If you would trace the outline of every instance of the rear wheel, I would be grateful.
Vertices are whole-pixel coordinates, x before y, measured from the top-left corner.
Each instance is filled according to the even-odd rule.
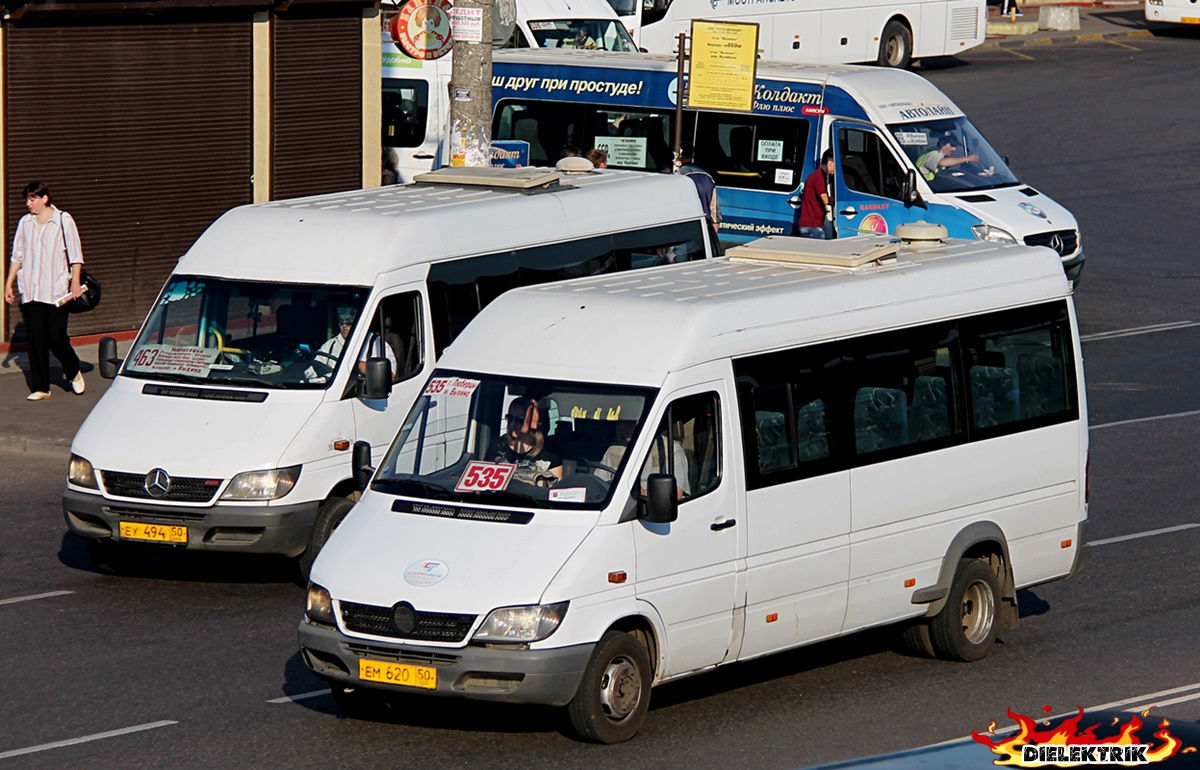
[[[354,505],[354,501],[344,497],[330,498],[321,505],[308,546],[299,558],[298,568],[302,579],[306,581],[317,555],[334,531],[341,523]]]
[[[897,20],[891,20],[885,27],[881,37],[878,58],[878,65],[893,68],[904,68],[908,67],[912,59],[913,44],[911,31],[904,24]]]
[[[576,696],[567,707],[572,726],[581,737],[594,742],[612,744],[628,741],[636,734],[643,722],[648,709],[651,683],[651,666],[646,646],[631,634],[610,630],[600,639],[586,668]]]
[[[963,558],[959,562],[945,606],[930,622],[930,636],[933,647],[939,657],[966,662],[979,660],[987,655],[995,641],[1000,599],[1000,586],[998,577],[986,561],[975,558]]]

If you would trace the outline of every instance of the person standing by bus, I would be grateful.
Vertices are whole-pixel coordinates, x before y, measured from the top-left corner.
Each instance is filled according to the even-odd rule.
[[[24,196],[29,213],[20,219],[15,233],[5,291],[5,301],[15,305],[19,294],[28,336],[31,392],[26,400],[40,401],[51,397],[49,378],[49,352],[54,352],[74,393],[83,394],[85,387],[78,357],[71,345],[67,330],[69,313],[65,303],[82,295],[81,274],[83,259],[80,237],[73,217],[52,204],[49,187],[40,182],[32,182],[24,188]]]
[[[719,225],[722,220],[715,181],[712,176],[694,163],[695,148],[692,144],[685,142],[680,145],[680,165],[678,173],[689,177],[695,185],[709,227],[714,256],[720,256],[724,253],[719,241]]]
[[[831,208],[831,198],[829,192],[835,170],[834,154],[830,148],[822,154],[821,164],[805,181],[802,196],[798,227],[800,236],[817,239],[827,239],[833,236],[832,222],[827,215]]]

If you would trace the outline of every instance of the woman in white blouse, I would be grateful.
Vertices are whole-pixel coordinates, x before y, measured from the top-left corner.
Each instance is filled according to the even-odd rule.
[[[49,187],[40,182],[32,182],[24,191],[28,213],[19,221],[14,239],[4,298],[10,304],[16,304],[19,296],[27,331],[31,376],[29,401],[36,401],[50,398],[49,379],[49,352],[53,352],[61,364],[74,394],[83,394],[85,387],[78,357],[72,348],[67,330],[69,313],[64,303],[83,294],[80,275],[83,258],[79,234],[72,216],[52,205]]]

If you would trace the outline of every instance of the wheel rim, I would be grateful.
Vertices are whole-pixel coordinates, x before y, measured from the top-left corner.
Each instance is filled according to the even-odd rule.
[[[965,639],[971,644],[977,645],[985,641],[990,634],[994,619],[995,607],[995,598],[990,588],[986,582],[980,580],[973,583],[965,590],[962,605],[962,621]]]
[[[887,40],[885,51],[886,61],[889,66],[897,66],[902,61],[905,47],[902,38],[898,35],[894,35]]]
[[[610,662],[603,673],[600,683],[600,701],[610,720],[617,721],[624,719],[634,712],[641,699],[642,685],[637,666],[627,658],[619,657]]]

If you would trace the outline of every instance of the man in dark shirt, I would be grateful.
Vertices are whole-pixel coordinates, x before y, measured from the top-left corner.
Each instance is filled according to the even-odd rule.
[[[798,229],[801,237],[820,239],[827,239],[832,233],[826,233],[827,211],[831,205],[829,186],[835,170],[835,164],[832,150],[826,150],[822,156],[820,166],[805,180],[801,203]]]

